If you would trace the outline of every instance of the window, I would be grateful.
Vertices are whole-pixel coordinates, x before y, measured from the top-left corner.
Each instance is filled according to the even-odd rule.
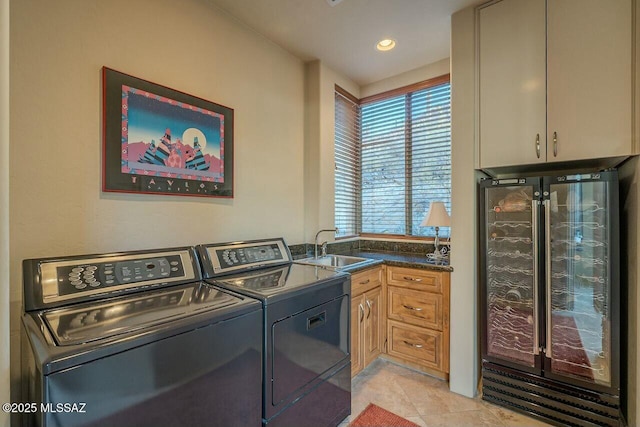
[[[352,119],[360,125],[354,133],[356,140],[350,151],[351,161],[341,154],[345,149],[342,133],[345,121],[336,97],[336,226],[340,228],[339,222],[344,223],[346,217],[351,214],[349,223],[355,224],[358,233],[367,234],[418,236],[434,236],[434,228],[420,226],[432,201],[443,201],[450,212],[451,164],[450,89],[449,76],[447,75],[405,88],[361,100],[358,119]],[[347,197],[345,192],[347,188],[356,195],[349,197],[352,207],[348,210],[341,203]],[[448,236],[449,228],[442,228],[440,236]],[[349,184],[344,177],[346,173],[355,180]]]

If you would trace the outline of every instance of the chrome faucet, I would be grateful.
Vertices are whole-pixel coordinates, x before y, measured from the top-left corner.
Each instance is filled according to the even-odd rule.
[[[314,259],[318,259],[318,236],[323,232],[333,232],[337,233],[338,232],[338,228],[333,228],[335,229],[322,229],[316,233],[314,244]]]

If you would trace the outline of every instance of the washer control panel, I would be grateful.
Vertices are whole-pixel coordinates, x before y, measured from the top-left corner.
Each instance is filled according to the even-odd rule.
[[[184,267],[179,254],[165,257],[122,261],[118,262],[106,262],[63,266],[57,268],[59,294],[64,295],[75,293],[87,288],[102,288],[157,279],[184,277]]]
[[[39,271],[39,283],[41,290],[41,303],[48,305],[69,300],[83,300],[142,289],[199,280],[200,276],[192,249],[176,249],[164,251],[125,253],[111,255],[89,256],[61,259],[30,260],[35,262],[35,266]]]

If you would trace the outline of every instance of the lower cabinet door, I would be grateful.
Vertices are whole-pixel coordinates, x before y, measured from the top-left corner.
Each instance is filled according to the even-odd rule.
[[[388,354],[423,366],[440,370],[445,370],[443,364],[444,357],[443,338],[443,332],[432,330],[398,322],[389,319],[387,323],[388,345]]]
[[[351,375],[354,376],[364,368],[364,356],[362,342],[364,334],[364,327],[365,307],[364,295],[352,297],[351,304]]]
[[[381,286],[365,293],[364,298],[365,307],[364,358],[364,368],[376,358],[381,352],[382,341],[381,336],[382,305],[381,293]]]

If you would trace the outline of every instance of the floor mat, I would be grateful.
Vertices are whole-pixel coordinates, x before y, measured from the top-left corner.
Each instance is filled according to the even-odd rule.
[[[372,403],[370,403],[356,418],[356,419],[349,424],[349,427],[419,427],[418,425],[378,406]]]

